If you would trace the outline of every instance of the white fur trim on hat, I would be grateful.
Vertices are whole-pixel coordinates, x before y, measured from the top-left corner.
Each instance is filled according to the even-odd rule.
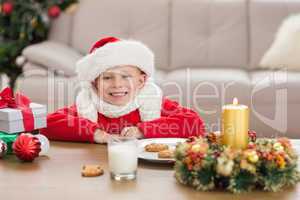
[[[91,121],[97,123],[98,121],[98,115],[96,106],[92,101],[92,88],[93,90],[91,83],[81,83],[81,89],[76,98],[76,105],[79,116],[83,117],[90,120]]]
[[[79,80],[93,81],[103,72],[110,68],[115,66],[126,65],[131,65],[136,66],[144,72],[150,77],[154,74],[154,56],[152,51],[146,46],[142,43],[137,41],[131,40],[121,40],[116,42],[108,43],[101,47],[96,49],[91,53],[85,56],[76,63],[76,70]]]

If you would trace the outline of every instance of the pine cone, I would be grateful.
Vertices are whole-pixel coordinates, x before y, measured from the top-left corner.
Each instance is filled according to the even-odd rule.
[[[209,141],[209,142],[213,143],[217,143],[217,136],[214,132],[210,132],[207,136],[207,137]]]

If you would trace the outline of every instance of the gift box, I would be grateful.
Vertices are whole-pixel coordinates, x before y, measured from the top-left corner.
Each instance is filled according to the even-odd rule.
[[[35,103],[31,103],[29,98],[17,92],[15,98],[10,88],[6,88],[0,92],[0,131],[8,133],[12,133],[27,132],[46,127],[46,120],[47,110],[45,105]]]
[[[30,103],[30,107],[33,115],[33,129],[31,130],[25,129],[24,125],[23,116],[21,110],[19,109],[8,108],[0,109],[0,131],[2,131],[8,133],[17,133],[26,131],[30,131],[46,127],[46,115],[47,111],[46,110],[46,106],[40,104],[34,103]]]

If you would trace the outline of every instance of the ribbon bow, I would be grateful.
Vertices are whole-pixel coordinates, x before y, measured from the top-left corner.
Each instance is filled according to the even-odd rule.
[[[12,90],[12,89],[8,87],[7,87],[1,91],[0,94],[0,109],[7,108],[20,109],[22,113],[24,126],[25,131],[29,131],[34,130],[34,117],[31,109],[29,105],[30,105],[31,102],[29,98],[24,95],[23,95],[20,93],[16,93],[15,97]]]

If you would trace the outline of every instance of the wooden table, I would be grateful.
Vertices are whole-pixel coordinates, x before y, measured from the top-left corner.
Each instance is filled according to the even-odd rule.
[[[29,200],[64,199],[62,200],[72,199],[99,200],[118,199],[122,200],[163,199],[178,200],[190,199],[205,200],[216,199],[220,200],[233,199],[241,199],[245,200],[250,199],[278,199],[282,200],[289,199],[300,199],[300,183],[297,187],[286,189],[285,191],[276,193],[260,192],[254,192],[246,194],[236,195],[226,192],[201,192],[177,183],[174,177],[172,166],[168,165],[160,165],[144,162],[139,162],[138,176],[137,180],[128,182],[118,182],[111,180],[108,171],[106,145],[74,143],[52,142],[49,157],[40,157],[32,163],[22,163],[15,158],[15,156],[10,156],[3,160],[0,160],[0,196],[1,200]],[[85,164],[101,164],[105,170],[105,174],[99,177],[87,178],[81,177],[81,167]]]

